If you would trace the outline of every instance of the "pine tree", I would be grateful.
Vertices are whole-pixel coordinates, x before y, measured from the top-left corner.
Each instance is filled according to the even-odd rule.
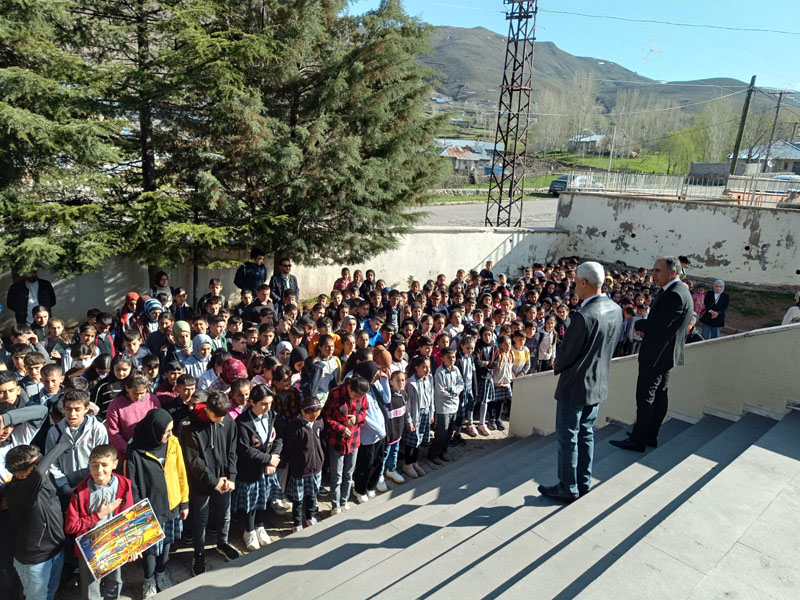
[[[227,73],[194,81],[202,97],[210,99],[201,119],[195,119],[197,134],[189,137],[210,136],[213,152],[202,169],[204,180],[239,209],[234,215],[234,246],[261,246],[277,257],[286,254],[306,264],[361,261],[395,246],[399,235],[409,230],[419,217],[407,209],[425,201],[428,188],[437,181],[443,167],[430,146],[440,121],[424,113],[423,106],[432,89],[426,79],[430,74],[415,58],[426,50],[429,28],[406,15],[397,1],[385,1],[378,10],[358,18],[344,14],[345,2],[298,0],[237,0],[216,3],[216,20],[200,24],[205,33],[192,41],[197,57],[215,56],[222,40],[246,40],[245,46],[229,51],[224,68],[212,60],[212,68]]]
[[[10,268],[19,274],[43,263],[65,277],[95,269],[116,250],[114,236],[102,225],[110,181],[102,166],[115,162],[117,157],[112,140],[117,134],[119,124],[100,118],[96,100],[101,94],[94,69],[78,55],[68,52],[74,25],[69,3],[42,0],[0,0],[0,268]]]

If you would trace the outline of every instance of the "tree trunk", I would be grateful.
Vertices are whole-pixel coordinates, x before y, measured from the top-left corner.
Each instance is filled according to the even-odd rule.
[[[144,192],[153,192],[156,188],[155,160],[153,146],[153,138],[152,105],[149,95],[149,91],[141,88],[142,84],[140,80],[138,92],[140,96],[139,121],[140,125],[140,148],[142,163],[142,183]],[[138,20],[137,27],[137,64],[140,75],[145,79],[149,66],[149,39],[147,17],[147,12],[145,8],[145,0],[137,0],[137,16]]]

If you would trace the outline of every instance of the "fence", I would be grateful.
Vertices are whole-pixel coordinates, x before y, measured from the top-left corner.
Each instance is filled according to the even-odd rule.
[[[779,176],[775,178],[750,176],[698,176],[670,175],[643,173],[597,172],[577,171],[569,173],[567,187],[569,191],[609,192],[630,195],[652,196],[673,199],[710,201],[749,206],[761,206],[770,207],[792,205],[800,194],[800,176]]]

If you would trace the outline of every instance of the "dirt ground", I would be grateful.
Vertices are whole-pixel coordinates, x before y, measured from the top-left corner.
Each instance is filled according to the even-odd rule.
[[[466,446],[452,446],[449,451],[454,463],[477,458],[485,451],[496,447],[508,441],[507,432],[492,431],[490,436],[472,438],[465,436]],[[168,564],[168,573],[175,584],[191,578],[192,549],[179,543],[179,549],[171,558]],[[137,562],[124,566],[123,571],[123,583],[122,600],[137,600],[141,599],[143,577],[141,565]],[[291,514],[278,515],[270,510],[269,534],[274,540],[292,534]],[[206,556],[206,569],[210,572],[224,564],[224,559],[214,550],[215,536],[209,533],[207,537]],[[231,523],[229,542],[245,554],[242,537],[243,531],[242,525],[234,518]],[[57,600],[80,600],[80,591],[77,585],[66,590],[60,590],[56,597]],[[322,520],[330,516],[331,504],[328,496],[319,498],[319,508],[317,519]],[[427,452],[423,447],[420,457],[420,463],[428,473],[440,469],[447,469],[449,465],[438,467],[425,459]],[[412,487],[425,477],[417,479],[406,478],[406,483],[398,484],[386,479],[387,486],[391,489],[399,487]],[[323,484],[326,488],[329,483],[323,479]],[[355,505],[351,496],[350,505]]]
[[[731,297],[724,333],[735,333],[779,325],[788,308],[794,304],[794,297],[792,292],[766,291],[751,290],[729,286],[725,289]]]

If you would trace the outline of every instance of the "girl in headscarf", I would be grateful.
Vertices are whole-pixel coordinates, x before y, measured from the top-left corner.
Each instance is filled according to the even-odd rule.
[[[127,449],[124,475],[130,479],[135,503],[147,497],[166,537],[143,553],[143,565],[144,575],[143,598],[148,598],[171,587],[172,583],[166,571],[170,545],[181,537],[183,522],[188,515],[189,490],[182,450],[178,440],[173,434],[173,420],[169,413],[162,409],[153,409],[136,425],[132,440]]]
[[[140,298],[139,294],[135,292],[129,292],[125,297],[124,304],[118,312],[119,319],[123,329],[127,329],[128,322],[135,313],[138,302]]]
[[[184,364],[185,372],[193,376],[197,381],[207,369],[210,360],[212,348],[212,340],[207,334],[199,334],[192,340],[192,355]]]
[[[289,366],[292,370],[292,385],[298,385],[301,379],[302,371],[305,361],[308,357],[308,352],[304,347],[298,346],[291,351],[289,362]]]
[[[173,299],[172,289],[169,284],[169,278],[166,272],[160,270],[155,276],[153,282],[153,286],[151,289],[151,294],[153,298],[157,298],[159,294],[166,296],[166,300],[163,302],[163,306],[166,310],[171,306]]]
[[[147,335],[158,330],[158,318],[164,310],[164,308],[160,301],[154,298],[149,298],[144,303],[144,309],[142,323],[142,329],[143,339],[146,339]]]
[[[271,540],[266,530],[267,509],[271,502],[282,500],[282,493],[276,470],[280,460],[283,443],[275,428],[276,414],[272,409],[273,393],[266,385],[256,385],[250,394],[250,404],[236,420],[237,432],[237,479],[231,502],[231,513],[244,513],[245,519],[244,543],[248,551],[253,551],[269,544]]]
[[[714,281],[713,290],[707,291],[705,296],[703,313],[701,314],[700,321],[703,325],[702,330],[702,336],[705,340],[712,339],[719,337],[721,329],[725,324],[725,317],[727,309],[729,305],[729,296],[725,289],[725,282],[721,280]]]
[[[292,350],[292,344],[287,341],[283,341],[278,344],[276,350],[276,355],[282,366],[289,367],[289,362]]]

